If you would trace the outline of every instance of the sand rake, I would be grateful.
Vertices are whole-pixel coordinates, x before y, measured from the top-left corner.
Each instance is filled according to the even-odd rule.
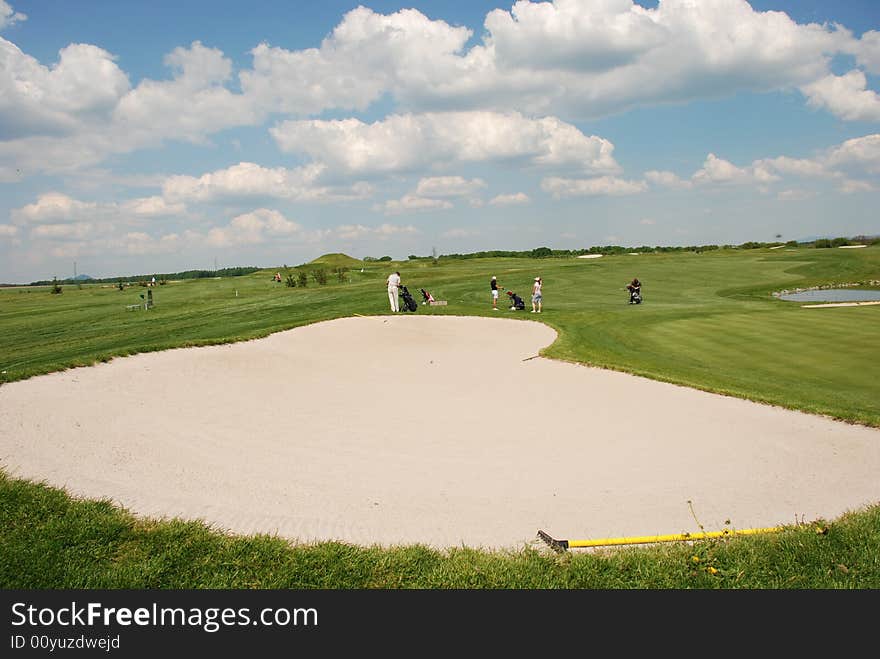
[[[608,538],[589,540],[572,540],[556,539],[542,530],[538,530],[537,535],[542,540],[552,549],[560,554],[571,548],[584,548],[620,545],[648,544],[678,541],[692,541],[704,539],[768,533],[781,531],[783,527],[767,527],[765,528],[758,528],[709,532],[686,533],[662,535]]]

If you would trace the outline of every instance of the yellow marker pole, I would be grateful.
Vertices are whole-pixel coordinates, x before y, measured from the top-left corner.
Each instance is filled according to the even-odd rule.
[[[571,548],[584,548],[619,545],[646,544],[679,541],[691,541],[704,539],[775,532],[781,531],[783,527],[771,527],[720,531],[716,532],[704,532],[632,537],[608,538],[589,540],[557,540],[542,531],[538,530],[538,536],[552,548],[559,551]]]

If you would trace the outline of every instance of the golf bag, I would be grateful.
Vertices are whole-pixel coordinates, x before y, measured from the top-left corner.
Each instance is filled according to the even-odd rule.
[[[642,301],[641,290],[641,286],[631,286],[631,285],[627,287],[630,292],[630,297],[629,304],[640,304]]]
[[[423,299],[423,305],[431,303],[435,301],[433,297],[429,292],[422,288],[420,291],[422,295]]]
[[[525,310],[525,304],[522,298],[515,293],[511,291],[507,291],[507,295],[509,296],[511,303],[510,310]]]
[[[414,312],[417,310],[418,306],[406,286],[399,286],[399,293],[403,301],[401,307],[401,311],[407,311]]]

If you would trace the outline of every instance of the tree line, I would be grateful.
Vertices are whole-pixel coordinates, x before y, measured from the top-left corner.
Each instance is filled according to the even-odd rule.
[[[574,250],[554,249],[544,246],[528,250],[495,250],[466,253],[434,254],[427,256],[409,255],[408,260],[432,260],[436,263],[440,259],[513,258],[546,258],[579,256],[593,254],[692,252],[699,253],[716,250],[737,249],[752,249],[782,246],[816,248],[829,248],[861,244],[868,245],[880,244],[880,236],[859,235],[851,237],[821,238],[810,241],[764,242],[748,241],[737,245],[727,244],[723,245],[647,246],[598,245]],[[27,285],[34,286],[91,283],[111,283],[147,281],[155,276],[158,281],[220,277],[233,277],[245,275],[265,269],[255,266],[226,267],[218,270],[190,270],[173,273],[155,273],[121,277],[117,276],[101,278],[75,279],[71,278],[35,281]],[[326,283],[326,273],[316,271],[311,273],[316,282],[320,284]],[[390,255],[379,258],[365,257],[362,261],[391,261]],[[293,285],[305,286],[308,279],[300,274]],[[346,274],[337,268],[335,272],[341,282]],[[291,285],[289,276],[287,286]]]
[[[677,246],[642,246],[598,245],[576,250],[554,249],[543,247],[520,251],[508,250],[494,250],[469,253],[456,253],[426,256],[408,255],[409,260],[467,259],[484,258],[542,258],[580,256],[594,254],[655,253],[678,252],[693,252],[700,253],[709,251],[729,249],[753,249],[784,246],[794,247],[825,248],[862,244],[869,245],[880,244],[880,236],[856,236],[854,237],[841,237],[830,239],[824,238],[806,242],[790,241],[761,242],[749,241],[736,245],[731,244],[719,245],[714,244]]]
[[[211,278],[215,277],[230,277],[246,275],[264,269],[252,266],[244,266],[242,267],[231,267],[214,270],[191,270],[174,273],[155,273],[127,276],[116,276],[101,278],[75,279],[71,278],[59,280],[45,280],[32,282],[28,285],[36,286],[45,285],[56,283],[68,284],[85,283],[105,283],[134,282],[148,280],[154,277],[158,280]]]

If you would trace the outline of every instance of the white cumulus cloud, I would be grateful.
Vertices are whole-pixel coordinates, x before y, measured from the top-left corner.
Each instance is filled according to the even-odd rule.
[[[453,27],[441,20],[431,20],[416,9],[404,9],[385,16],[362,6],[348,12],[320,47],[294,51],[262,44],[253,49],[254,68],[241,74],[242,89],[258,106],[295,115],[315,114],[327,108],[362,110],[386,92],[403,98],[411,94],[409,90],[435,86],[439,89],[450,86],[465,69],[460,52],[472,33],[465,27]]]
[[[0,30],[20,22],[27,20],[27,16],[23,13],[17,12],[4,0],[0,0]]]
[[[325,111],[366,110],[387,99],[397,114],[367,126],[356,120],[279,123],[271,132],[281,148],[327,163],[335,174],[397,172],[450,163],[514,159],[533,165],[579,168],[587,174],[619,174],[609,142],[582,134],[571,122],[653,105],[729,96],[744,91],[763,92],[801,90],[809,104],[847,120],[880,121],[880,99],[865,74],[880,73],[880,33],[871,29],[858,38],[840,25],[798,24],[781,11],[757,11],[744,0],[662,0],[650,9],[630,0],[557,0],[550,2],[517,1],[509,8],[489,11],[480,40],[471,46],[472,31],[407,8],[385,15],[361,6],[348,12],[325,39],[314,47],[295,51],[262,43],[251,48],[252,66],[236,71],[229,56],[196,40],[165,55],[170,79],[144,79],[133,88],[114,55],[95,45],[74,42],[60,49],[56,63],[45,65],[0,37],[0,181],[15,181],[35,173],[71,172],[102,162],[110,156],[159,146],[171,139],[201,144],[218,132],[235,127],[260,125],[269,115],[282,114],[302,120]],[[856,68],[843,76],[833,75],[830,62],[841,53],[855,57]],[[0,6],[0,28],[25,19],[4,0]],[[465,133],[457,139],[457,121]]]
[[[867,80],[865,74],[858,70],[853,70],[841,76],[829,75],[803,86],[802,90],[811,106],[828,110],[842,119],[858,121],[880,121],[880,96],[872,90],[867,89]]]
[[[471,195],[486,187],[486,182],[478,178],[468,180],[460,176],[423,177],[418,183],[416,189],[416,195],[424,197],[458,197]]]
[[[849,179],[844,179],[839,183],[838,188],[839,191],[845,194],[852,194],[862,192],[872,192],[878,189],[872,182]]]
[[[335,171],[363,174],[388,173],[427,169],[433,165],[519,160],[527,164],[571,167],[586,172],[617,172],[620,168],[613,157],[614,145],[602,138],[585,135],[573,126],[554,118],[531,119],[517,113],[468,112],[392,115],[369,125],[357,119],[292,121],[282,122],[270,131],[284,152],[304,153]]]
[[[853,45],[853,51],[856,57],[857,63],[865,68],[867,72],[876,75],[880,74],[880,31],[872,30],[864,33],[859,41]]]
[[[489,201],[489,205],[494,206],[508,206],[525,204],[530,202],[530,198],[527,194],[520,192],[516,193],[504,194],[497,195]]]
[[[42,195],[34,202],[18,209],[14,209],[11,214],[14,223],[21,224],[36,224],[64,222],[71,222],[87,218],[98,210],[98,204],[91,202],[83,202],[62,193],[50,192]]]
[[[549,177],[542,180],[541,188],[557,199],[582,196],[621,196],[638,194],[647,190],[647,185],[642,181],[631,181],[609,176],[587,179],[574,179],[558,177]]]
[[[393,215],[414,212],[441,210],[452,208],[453,204],[449,201],[445,199],[435,199],[417,196],[418,195],[406,195],[398,200],[387,200],[384,205],[379,206],[378,209],[383,211],[386,215]]]
[[[258,209],[254,211],[236,216],[225,227],[216,227],[209,230],[206,237],[208,244],[218,247],[227,247],[236,245],[257,244],[276,237],[294,235],[303,229],[300,225],[287,219],[279,211],[267,209]]]
[[[173,72],[172,80],[145,80],[119,100],[114,113],[115,128],[128,133],[128,140],[141,144],[155,144],[171,138],[199,143],[209,134],[229,127],[255,124],[260,115],[249,98],[228,90],[225,85],[231,77],[232,65],[220,50],[203,46],[198,40],[186,48],[177,48],[164,59]]]
[[[828,167],[850,170],[855,170],[870,174],[880,174],[880,133],[847,140],[840,145],[830,150],[824,159]]]
[[[136,198],[124,202],[119,206],[123,212],[129,213],[143,217],[158,217],[178,215],[182,215],[186,210],[186,206],[181,203],[168,203],[162,196],[150,196],[152,197]]]
[[[693,182],[697,184],[713,183],[718,184],[741,184],[754,182],[758,180],[754,172],[748,168],[740,168],[728,161],[718,157],[711,152],[704,161],[703,168],[695,173],[692,177]]]
[[[692,187],[692,182],[681,178],[673,172],[666,171],[650,170],[645,173],[645,178],[651,183],[663,187],[686,189]]]
[[[509,10],[498,8],[487,13],[481,42],[468,48],[471,30],[428,18],[415,8],[384,15],[361,6],[347,13],[329,36],[316,47],[296,51],[261,43],[252,50],[253,68],[240,73],[241,89],[257,108],[300,116],[313,115],[327,109],[364,110],[385,95],[406,111],[421,112],[438,109],[506,111],[511,108],[530,115],[558,116],[567,119],[589,118],[621,112],[633,107],[733,95],[741,91],[771,91],[797,89],[830,75],[830,58],[839,53],[855,55],[858,65],[875,71],[878,49],[874,32],[868,32],[859,40],[841,26],[801,25],[781,11],[756,11],[744,0],[662,0],[650,10],[631,0],[557,0],[550,2],[516,1]]]
[[[128,79],[109,53],[98,47],[86,44],[71,44],[60,50],[58,63],[51,67],[44,66],[10,42],[0,38],[0,139],[9,140],[37,136],[59,138],[86,131],[97,121],[106,124],[119,101],[129,89]]]
[[[199,177],[180,175],[168,177],[163,186],[163,197],[171,202],[212,202],[227,199],[238,199],[257,197],[310,201],[320,201],[368,198],[372,193],[372,186],[359,182],[347,186],[335,187],[321,184],[320,179],[325,169],[323,165],[317,164],[291,169],[281,167],[269,168],[250,162],[242,162],[228,168],[207,173]]]

